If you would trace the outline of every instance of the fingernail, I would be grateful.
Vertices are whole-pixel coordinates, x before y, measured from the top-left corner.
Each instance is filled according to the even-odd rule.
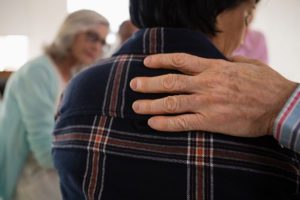
[[[146,66],[150,64],[152,57],[153,56],[147,56],[144,60],[144,65],[146,65]]]
[[[130,84],[130,88],[134,90],[137,89],[137,82],[134,78],[133,80],[131,80]]]
[[[137,79],[133,79],[130,83],[130,85],[131,89],[136,90],[140,89],[142,84],[141,81],[142,80]]]
[[[135,112],[139,111],[139,107],[140,109],[139,104],[138,102],[134,102],[132,106],[132,107]]]
[[[153,127],[155,124],[154,120],[151,118],[148,120],[148,125],[151,127]]]

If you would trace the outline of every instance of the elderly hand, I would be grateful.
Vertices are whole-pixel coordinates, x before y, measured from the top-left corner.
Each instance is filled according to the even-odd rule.
[[[169,93],[174,94],[165,98],[153,100],[139,100],[133,103],[133,107],[134,111],[139,114],[149,114],[158,115],[149,119],[148,124],[154,129],[162,131],[182,131],[199,130],[222,133],[235,136],[248,137],[256,137],[268,134],[272,134],[272,130],[275,119],[291,94],[296,87],[296,83],[289,81],[268,66],[258,61],[237,57],[232,59],[233,62],[222,60],[206,59],[182,53],[176,53],[174,54],[162,54],[149,56],[144,60],[144,64],[150,68],[156,69],[160,68],[173,69],[180,71],[185,74],[169,74],[156,77],[139,77],[132,80],[130,86],[134,91],[146,93]],[[165,114],[179,114],[175,116],[162,116]]]

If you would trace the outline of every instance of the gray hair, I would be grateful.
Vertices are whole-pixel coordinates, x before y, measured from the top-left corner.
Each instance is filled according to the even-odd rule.
[[[109,23],[107,19],[98,13],[94,11],[90,10],[80,10],[72,13],[67,16],[60,28],[53,42],[49,45],[45,47],[45,53],[54,57],[54,58],[61,59],[65,58],[69,53],[69,51],[71,47],[75,37],[78,33],[86,31],[100,25],[104,25],[108,27],[109,27]]]

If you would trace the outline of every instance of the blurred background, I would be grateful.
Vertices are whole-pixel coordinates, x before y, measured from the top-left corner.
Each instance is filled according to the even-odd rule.
[[[68,13],[85,8],[97,11],[106,17],[111,22],[111,31],[107,40],[108,44],[108,48],[112,48],[117,41],[116,33],[121,22],[129,18],[128,7],[128,0],[0,0],[0,65],[1,77],[8,76],[4,71],[15,71],[27,61],[32,58],[40,54],[42,50],[42,46],[52,40],[60,24]],[[259,6],[252,26],[257,30],[263,32],[266,38],[269,52],[270,64],[272,67],[291,80],[300,82],[300,43],[298,39],[300,32],[299,18],[300,18],[300,0],[262,0]]]

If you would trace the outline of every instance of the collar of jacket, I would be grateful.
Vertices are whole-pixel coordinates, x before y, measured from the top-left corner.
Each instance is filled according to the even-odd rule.
[[[213,58],[226,59],[222,53],[214,46],[207,36],[202,33],[198,31],[194,31],[186,29],[176,28],[148,28],[146,29],[142,29],[135,33],[113,56],[117,56],[123,54],[141,54],[146,55],[162,53],[169,53],[182,52],[190,54],[207,58]]]

